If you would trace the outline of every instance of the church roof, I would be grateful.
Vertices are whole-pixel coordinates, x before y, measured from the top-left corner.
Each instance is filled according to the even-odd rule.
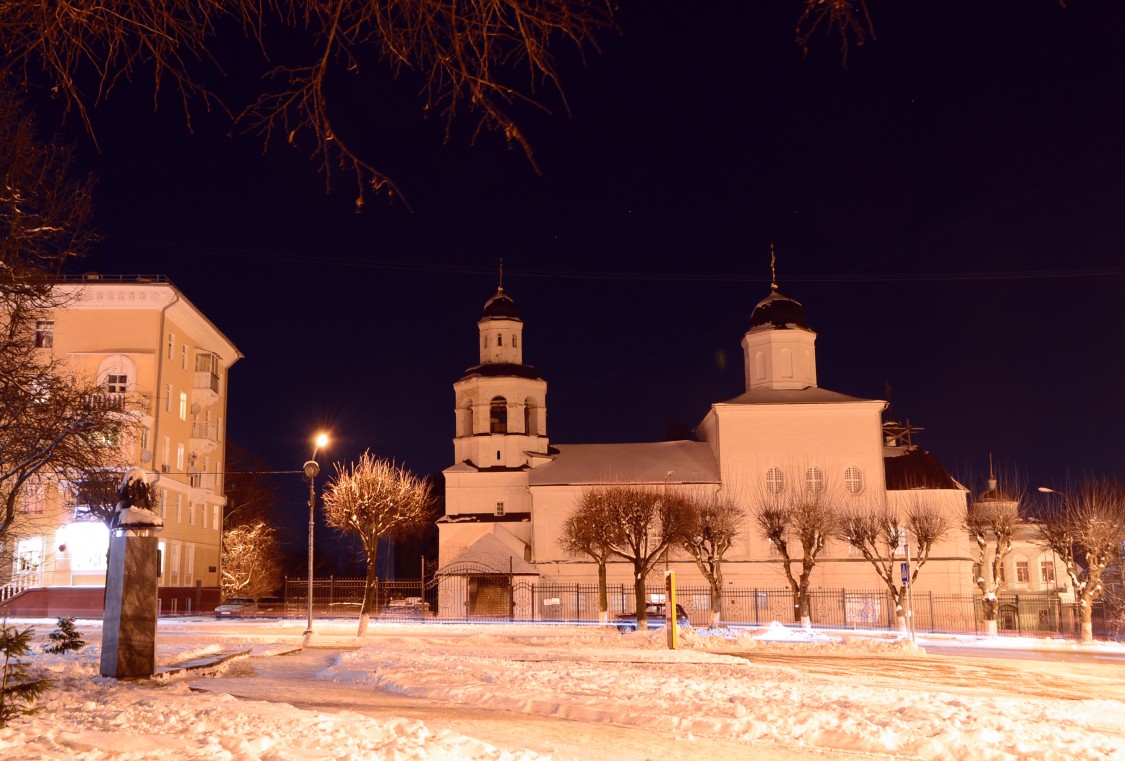
[[[493,296],[485,303],[483,311],[483,319],[511,319],[520,320],[518,310],[513,300],[500,288],[494,296]]]
[[[577,484],[623,483],[664,483],[666,478],[669,484],[700,483],[720,483],[719,470],[712,449],[708,443],[682,440],[678,441],[640,443],[551,445],[557,452],[553,460],[529,472],[529,484],[533,486]]]
[[[897,447],[884,447],[884,464],[886,488],[890,490],[935,489],[958,489],[962,487],[945,469],[933,454],[926,450],[913,446]]]
[[[494,534],[490,533],[482,536],[462,551],[437,571],[438,576],[456,576],[477,575],[483,573],[490,573],[540,576],[539,571],[514,552]]]
[[[751,316],[751,329],[761,327],[767,327],[779,329],[797,329],[810,330],[808,322],[802,305],[798,302],[783,295],[778,290],[773,290],[768,296],[757,304]]]
[[[800,389],[780,389],[760,388],[752,389],[738,396],[721,403],[722,404],[819,404],[874,401],[857,397],[854,397],[813,386]]]
[[[485,363],[468,368],[462,375],[459,380],[464,380],[471,377],[521,377],[535,380],[541,377],[535,368],[525,364],[503,363]]]

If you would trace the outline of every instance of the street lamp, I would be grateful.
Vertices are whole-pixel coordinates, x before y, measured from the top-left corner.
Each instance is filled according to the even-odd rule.
[[[326,434],[321,433],[316,436],[312,458],[303,465],[303,472],[309,482],[309,515],[308,536],[307,627],[304,633],[306,639],[312,635],[313,601],[314,545],[315,495],[315,477],[320,473],[320,467],[316,459],[318,452],[327,445],[328,439]]]

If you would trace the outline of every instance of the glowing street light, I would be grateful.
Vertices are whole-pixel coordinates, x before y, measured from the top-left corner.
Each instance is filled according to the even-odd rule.
[[[311,458],[303,465],[303,472],[309,482],[309,515],[308,536],[307,627],[304,633],[306,639],[312,635],[313,605],[314,542],[315,498],[315,477],[320,473],[320,466],[316,460],[318,453],[328,444],[328,436],[324,433],[319,433],[315,439],[315,447]]]

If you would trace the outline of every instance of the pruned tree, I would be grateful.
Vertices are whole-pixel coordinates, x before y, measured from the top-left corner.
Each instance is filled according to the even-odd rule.
[[[910,586],[915,583],[921,569],[926,563],[935,544],[949,532],[949,521],[939,509],[919,499],[901,511],[889,507],[879,506],[858,507],[841,512],[837,537],[857,549],[872,566],[889,591],[894,607],[895,622],[900,629],[906,630],[908,626],[905,609],[907,585],[899,585],[898,564],[906,555],[899,556],[899,549],[904,537],[910,542],[913,549],[909,580]]]
[[[1009,496],[999,490],[997,479],[990,473],[985,492],[979,497],[967,504],[963,525],[976,546],[975,578],[974,582],[980,592],[985,633],[990,636],[996,636],[998,632],[999,593],[1004,589],[1005,580],[1001,569],[1011,552],[1016,531],[1021,524],[1020,496]],[[1022,494],[1022,489],[1014,483],[1009,486]]]
[[[1060,498],[1050,502],[1042,512],[1037,527],[1040,542],[1062,560],[1074,590],[1081,614],[1081,642],[1093,641],[1092,607],[1103,595],[1103,578],[1108,567],[1120,560],[1120,549],[1125,539],[1125,484],[1107,480],[1092,480],[1087,483],[1059,494]]]
[[[261,519],[225,529],[222,538],[221,592],[223,599],[233,596],[248,597],[255,600],[274,594],[282,582],[282,568],[277,530]]]
[[[723,564],[725,555],[742,531],[746,516],[745,510],[732,498],[716,493],[684,495],[685,512],[683,534],[679,544],[694,560],[698,569],[709,584],[711,603],[711,626],[718,628],[722,618]]]
[[[266,85],[254,103],[241,110],[238,118],[245,127],[307,151],[328,177],[338,169],[357,181],[357,210],[368,191],[393,193],[396,189],[338,119],[331,96],[342,79],[356,78],[377,66],[413,78],[419,86],[421,115],[439,114],[449,124],[464,110],[477,118],[473,138],[485,130],[497,131],[509,144],[519,146],[534,164],[531,144],[514,113],[521,104],[549,111],[542,99],[543,86],[557,91],[557,101],[566,107],[555,52],[565,42],[581,51],[597,48],[598,34],[615,26],[616,4],[613,0],[478,0],[466,3],[443,0],[163,0],[120,0],[96,5],[76,0],[57,0],[51,4],[0,2],[0,70],[21,82],[35,83],[61,97],[94,135],[93,105],[105,99],[122,81],[152,81],[154,105],[163,89],[174,88],[190,125],[194,107],[221,108],[233,116],[241,107],[227,108],[215,92],[225,73],[215,51],[242,47],[259,56]],[[805,50],[818,30],[839,34],[845,55],[850,39],[859,44],[874,35],[865,0],[803,0],[796,41]],[[238,67],[247,69],[250,57],[242,55]],[[307,44],[274,44],[296,38]]]
[[[838,507],[827,491],[822,488],[818,490],[793,489],[777,494],[763,494],[754,509],[754,517],[762,536],[768,540],[777,553],[793,597],[794,620],[807,627],[811,625],[809,594],[812,573],[829,539],[838,532],[840,516]],[[794,564],[799,565],[799,571],[794,574]]]
[[[376,457],[368,450],[349,468],[336,465],[336,474],[328,484],[324,497],[324,510],[328,525],[358,538],[366,556],[366,579],[357,635],[366,634],[370,615],[376,610],[378,544],[381,539],[392,538],[419,531],[433,518],[433,500],[430,484],[392,461]]]
[[[646,583],[648,575],[665,552],[680,542],[684,534],[686,522],[685,500],[674,492],[640,484],[617,484],[591,489],[591,499],[597,502],[605,525],[607,546],[611,553],[630,563],[632,567],[638,629],[644,632],[647,628],[646,599]]]
[[[563,550],[574,555],[587,555],[593,559],[597,566],[598,578],[598,599],[599,623],[608,624],[608,608],[607,562],[612,555],[609,538],[608,525],[605,519],[604,489],[590,489],[583,492],[574,511],[570,514],[564,523],[559,543]]]

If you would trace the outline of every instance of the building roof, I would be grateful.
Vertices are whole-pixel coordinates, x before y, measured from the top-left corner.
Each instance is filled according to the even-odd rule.
[[[513,300],[505,293],[502,287],[485,304],[483,310],[483,319],[509,319],[520,320],[518,310]]]
[[[710,445],[704,442],[680,440],[676,441],[641,443],[552,445],[552,450],[557,452],[552,461],[529,472],[529,484],[533,486],[627,482],[632,483],[665,483],[675,484],[696,483],[720,483],[719,470]]]
[[[933,454],[926,450],[914,446],[896,447],[884,447],[884,464],[886,487],[889,490],[938,489],[961,489],[961,485],[949,474]]]
[[[801,389],[781,389],[759,388],[753,389],[719,404],[820,404],[873,401],[857,397],[850,396],[813,386],[809,386]]]
[[[463,576],[489,573],[540,576],[539,572],[521,557],[517,555],[494,534],[490,533],[482,536],[459,553],[436,572],[440,576]]]
[[[464,380],[473,377],[519,377],[536,380],[541,378],[537,370],[532,366],[524,364],[506,363],[485,363],[468,368],[462,375],[459,380]]]
[[[795,329],[810,330],[808,322],[802,305],[797,301],[784,296],[778,290],[773,290],[768,296],[757,304],[751,316],[751,328],[767,327],[778,329]]]

